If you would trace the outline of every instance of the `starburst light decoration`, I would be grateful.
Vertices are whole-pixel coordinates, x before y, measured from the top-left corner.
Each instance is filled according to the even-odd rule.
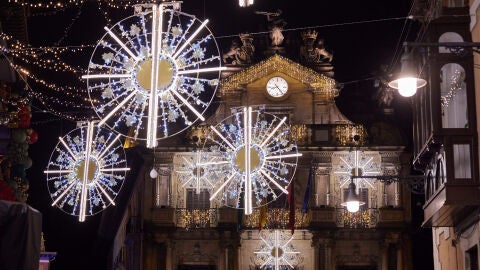
[[[105,27],[106,33],[99,41],[92,55],[88,69],[88,74],[83,76],[87,81],[89,95],[97,115],[101,118],[99,125],[106,125],[128,137],[128,132],[133,130],[131,139],[145,139],[148,148],[156,147],[158,139],[169,137],[186,129],[198,119],[205,120],[203,114],[211,102],[217,89],[221,69],[222,70],[219,50],[213,35],[207,26],[208,20],[202,22],[193,16],[179,10],[180,2],[166,2],[157,6],[152,4],[150,9],[126,18],[109,28]]]
[[[125,152],[119,139],[120,135],[116,135],[111,132],[97,127],[95,122],[88,122],[60,138],[50,158],[47,168],[44,172],[47,176],[47,184],[50,195],[53,201],[52,206],[56,206],[68,214],[78,216],[80,222],[85,221],[85,217],[96,214],[110,205],[115,205],[114,200],[121,188],[126,174],[129,170],[125,157]]]
[[[223,178],[224,171],[228,169],[228,161],[223,160],[223,157],[217,154],[198,150],[192,153],[186,154],[181,154],[175,158],[179,160],[175,165],[175,173],[182,184],[182,188],[190,188],[194,189],[198,195],[202,189],[212,190],[217,185],[217,181]]]
[[[381,170],[380,166],[381,164],[381,157],[378,152],[370,151],[363,151],[356,150],[348,152],[337,152],[332,155],[333,173],[338,176],[339,184],[339,188],[347,188],[350,183],[350,176],[359,176],[366,175],[370,176],[379,175]],[[355,178],[354,180],[357,188],[370,188],[374,190],[376,189],[374,181],[376,179],[368,178]]]
[[[252,215],[253,203],[257,207],[274,200],[282,194],[288,194],[287,188],[294,174],[300,154],[297,150],[296,143],[289,138],[290,130],[285,123],[286,117],[281,119],[274,115],[258,110],[254,110],[250,107],[245,107],[215,126],[211,126],[211,134],[207,137],[206,144],[212,153],[217,153],[221,156],[223,161],[227,161],[228,165],[224,174],[224,178],[220,181],[221,185],[215,187],[210,199],[213,200],[220,196],[223,203],[239,208],[244,208],[245,215]]]
[[[263,270],[282,270],[293,269],[302,262],[303,258],[300,254],[300,252],[296,250],[292,244],[293,235],[287,235],[283,230],[274,230],[272,231],[264,231],[260,232],[260,237],[261,241],[259,246],[254,253],[255,255],[253,259],[255,265],[259,266]]]

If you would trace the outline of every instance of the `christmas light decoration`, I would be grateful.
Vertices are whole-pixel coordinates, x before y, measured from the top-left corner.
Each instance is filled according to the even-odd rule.
[[[246,216],[252,214],[253,202],[257,207],[276,199],[282,194],[288,194],[287,188],[294,174],[298,157],[302,155],[297,152],[297,144],[289,139],[290,130],[285,124],[286,118],[281,119],[271,114],[258,110],[254,110],[250,107],[245,107],[215,126],[211,126],[212,131],[205,143],[211,152],[221,155],[223,160],[228,162],[224,176],[224,180],[220,181],[221,185],[215,188],[210,200],[218,199],[219,193],[221,201],[228,205],[235,203],[234,207],[244,208]],[[243,200],[240,199],[243,193]]]
[[[254,1],[252,0],[239,0],[239,6],[242,7],[247,7],[251,5],[253,5]]]
[[[179,11],[180,2],[168,2],[157,5],[151,5],[151,9],[126,18],[110,28],[105,27],[106,33],[98,43],[91,57],[87,75],[82,76],[87,80],[89,96],[94,99],[101,100],[100,104],[92,104],[101,119],[99,126],[106,125],[128,137],[129,128],[134,128],[133,139],[146,139],[148,148],[155,147],[158,139],[169,137],[186,129],[198,119],[204,120],[203,114],[210,103],[217,88],[219,75],[222,70],[218,47],[211,32],[206,26],[208,19],[202,22],[193,16]]]
[[[121,188],[127,171],[129,171],[125,158],[125,154],[119,136],[97,127],[95,122],[89,122],[72,131],[65,136],[61,137],[51,156],[46,171],[48,188],[53,201],[52,206],[56,206],[68,214],[78,216],[80,222],[85,221],[85,217],[96,214],[110,205],[115,205],[114,200]]]
[[[337,152],[332,155],[333,172],[338,178],[340,188],[347,188],[351,180],[350,176],[377,175],[381,173],[381,157],[378,152],[370,151],[363,151],[355,150],[348,152]],[[355,178],[354,182],[357,187],[376,189],[374,179],[370,178]]]
[[[175,164],[175,173],[182,184],[182,188],[194,188],[198,195],[202,189],[206,189],[210,190],[217,186],[217,181],[223,178],[224,171],[228,169],[228,161],[223,160],[223,156],[209,152],[204,152],[199,150],[189,154],[182,154],[176,157],[179,161],[179,162]]]
[[[259,233],[261,241],[259,246],[254,253],[253,261],[256,266],[263,270],[282,270],[293,269],[303,261],[303,258],[291,243],[293,239],[293,235],[288,236],[283,230],[274,230],[272,231],[263,231]]]

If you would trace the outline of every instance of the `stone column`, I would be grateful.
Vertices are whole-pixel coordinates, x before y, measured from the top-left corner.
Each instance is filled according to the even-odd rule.
[[[397,270],[403,270],[403,255],[402,248],[400,244],[397,244]]]
[[[388,270],[388,244],[386,239],[379,241],[379,250],[381,255],[380,266],[377,268],[380,270]]]
[[[320,245],[319,240],[319,233],[317,232],[312,232],[312,235],[311,246],[313,249],[313,269],[324,270],[324,269],[322,266],[322,258],[323,258],[321,249],[319,245]]]
[[[176,270],[175,259],[174,261],[175,253],[175,249],[174,242],[167,240],[166,243],[167,247],[166,256],[166,269],[169,270]]]
[[[395,184],[395,207],[400,207],[400,184],[401,183],[397,182]]]
[[[325,264],[325,270],[334,269],[335,269],[335,267],[333,257],[334,242],[330,239],[326,239],[324,244],[325,250],[325,255],[324,259],[325,261],[324,266]]]

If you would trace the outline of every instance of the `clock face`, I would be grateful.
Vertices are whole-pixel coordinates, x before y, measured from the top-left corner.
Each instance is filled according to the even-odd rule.
[[[269,79],[266,85],[266,89],[269,95],[273,97],[281,97],[285,95],[288,89],[288,84],[286,80],[284,78],[280,77],[271,77],[273,78]]]

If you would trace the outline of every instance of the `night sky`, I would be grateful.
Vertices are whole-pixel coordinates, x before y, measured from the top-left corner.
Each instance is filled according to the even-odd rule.
[[[401,42],[415,39],[416,23],[407,19],[411,3],[405,0],[321,1],[255,0],[253,7],[239,8],[237,0],[185,0],[182,6],[182,11],[210,21],[208,25],[215,36],[222,52],[227,51],[233,39],[238,39],[238,34],[248,32],[254,34],[256,40],[267,40],[267,17],[253,13],[257,11],[283,11],[281,16],[287,23],[284,33],[287,39],[301,44],[300,32],[305,29],[315,29],[324,40],[328,51],[334,54],[335,79],[345,85],[336,102],[348,118],[355,122],[363,119],[362,114],[371,113],[375,93],[373,76],[378,73],[381,65],[386,65],[389,73],[398,71],[401,51]],[[43,229],[48,250],[58,252],[57,258],[52,265],[52,269],[79,269],[87,265],[92,270],[92,244],[97,238],[97,228],[101,215],[90,217],[83,223],[77,223],[77,217],[67,215],[58,209],[50,207],[51,201],[45,182],[44,170],[59,136],[63,136],[75,127],[75,122],[59,118],[55,115],[34,109],[31,127],[39,132],[39,141],[31,146],[29,153],[33,160],[33,166],[27,171],[30,181],[29,204],[43,213]],[[71,7],[53,14],[43,15],[32,13],[28,20],[28,32],[32,46],[66,46],[94,44],[106,31],[102,29],[107,23],[105,16],[95,1],[88,1],[81,6]],[[429,230],[418,228],[422,218],[421,199],[414,197],[412,203],[416,219],[412,228],[412,239],[421,239],[414,247],[414,259],[415,269],[430,269],[431,257],[419,254],[426,253],[431,254],[431,248],[428,244]],[[67,55],[65,61],[86,69],[90,58],[91,49]],[[394,103],[398,119],[408,125],[409,115],[409,101],[396,96]],[[133,14],[132,8],[112,9],[105,5],[101,5],[113,24],[125,17]],[[50,80],[62,85],[73,85],[86,88],[83,81],[53,73],[44,75]],[[38,102],[34,102],[40,110],[45,109]],[[351,103],[354,98],[356,104]]]

